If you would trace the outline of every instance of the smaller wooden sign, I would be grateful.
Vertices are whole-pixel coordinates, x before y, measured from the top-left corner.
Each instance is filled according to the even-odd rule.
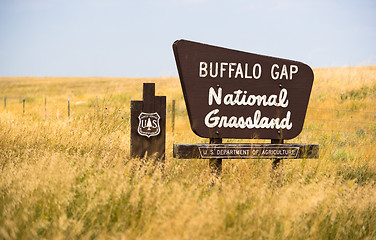
[[[316,144],[246,144],[241,144],[174,144],[173,149],[173,154],[175,158],[192,159],[263,159],[291,159],[314,158],[318,158],[319,150],[319,146]]]
[[[166,96],[155,96],[155,83],[143,83],[143,101],[131,101],[131,144],[130,153],[131,157],[135,157],[142,158],[146,156],[151,156],[161,160],[165,159],[166,111]]]

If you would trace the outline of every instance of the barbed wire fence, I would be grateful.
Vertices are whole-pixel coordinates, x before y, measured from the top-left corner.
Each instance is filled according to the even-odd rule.
[[[341,130],[321,128],[304,127],[303,129],[306,130],[324,132],[344,133],[351,134],[355,134],[376,135],[376,121],[355,121],[339,119],[323,118],[318,118],[306,117],[306,120],[315,122],[319,122],[323,123],[328,122],[340,124],[350,124],[353,126],[361,126],[363,127],[356,131],[345,130]],[[309,107],[308,110],[312,110],[332,112],[338,114],[339,112],[353,114],[362,114],[367,116],[367,118],[371,118],[376,120],[376,112],[368,111],[350,110],[346,109],[326,108]],[[365,128],[372,131],[365,131]],[[351,118],[354,116],[350,116]]]
[[[303,127],[303,130],[323,132],[344,133],[353,134],[376,135],[376,111],[364,111],[344,109],[328,108],[308,107],[307,111],[307,115],[305,119],[305,127]],[[337,117],[337,119],[329,118],[315,118],[309,116],[312,110],[317,111],[337,113],[343,113],[357,115],[361,114],[366,116],[365,119],[373,119],[370,121],[365,121],[345,120]],[[28,103],[28,96],[12,97],[3,96],[3,109],[6,109],[10,107],[10,101],[12,101],[12,105],[19,104],[22,114],[27,114],[27,105],[35,104],[35,101]],[[352,126],[361,126],[363,127],[356,131],[346,130],[340,130],[333,128],[321,128],[307,126],[311,122],[328,123],[349,124]],[[169,110],[171,121],[172,129],[171,129],[173,133],[175,130],[175,120],[176,116],[175,112],[177,111],[175,102],[174,98],[169,105]],[[38,103],[43,111],[42,115],[47,116],[47,98],[48,97],[44,96],[40,98],[42,103]],[[67,96],[65,104],[66,104],[67,118],[70,118],[72,108],[71,97]],[[98,97],[96,97],[96,103],[94,107],[97,108],[98,106]],[[133,99],[130,97],[129,101]],[[96,108],[95,112],[99,110]],[[109,105],[110,101],[107,102]],[[375,121],[371,121],[374,119]]]

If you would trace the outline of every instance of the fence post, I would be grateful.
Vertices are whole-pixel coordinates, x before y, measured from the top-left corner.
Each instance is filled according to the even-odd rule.
[[[47,110],[46,103],[47,105],[46,95],[44,98],[44,106],[45,116],[45,120],[47,117]]]
[[[6,96],[4,96],[4,110],[6,107]]]
[[[172,100],[172,132],[174,135],[175,123],[175,100]]]
[[[68,94],[68,118],[70,118],[70,97]]]
[[[25,103],[26,99],[25,101],[25,95],[23,98],[23,114],[25,114]]]
[[[95,108],[94,113],[95,116],[93,117],[98,118],[99,114],[99,105],[98,96],[96,96]]]

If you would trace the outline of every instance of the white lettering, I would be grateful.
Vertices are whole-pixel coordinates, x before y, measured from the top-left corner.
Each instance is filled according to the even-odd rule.
[[[229,64],[225,62],[221,62],[220,67],[220,77],[223,78],[223,74],[226,70],[225,65],[227,66]]]
[[[215,78],[219,77],[222,78],[226,77],[231,78],[254,79],[260,79],[262,75],[262,67],[260,63],[256,63],[250,66],[249,63],[238,63],[230,62],[232,63],[224,62],[199,62],[199,77],[206,77],[210,76],[211,78]],[[296,73],[297,70],[294,67],[292,74]],[[275,64],[273,65],[279,66]],[[273,73],[273,68],[272,71]],[[280,73],[275,73],[278,74]]]
[[[215,63],[215,73],[213,73],[213,64],[214,63],[210,62],[210,77],[214,78],[218,76],[218,62]]]
[[[288,106],[288,102],[289,102],[287,99],[287,91],[286,89],[282,89],[280,92],[279,97],[279,102],[276,106],[284,107],[284,108]]]
[[[252,76],[249,76],[248,73],[248,63],[246,63],[245,66],[245,78],[250,79],[252,79]]]
[[[207,69],[207,65],[208,66],[206,62],[200,62],[199,76],[202,77],[206,77],[208,73]]]
[[[218,124],[220,117],[212,117],[212,115],[214,115],[218,113],[220,111],[217,109],[215,109],[213,110],[206,115],[205,120],[205,124],[207,127],[212,128],[218,125]]]
[[[235,64],[237,63],[229,63],[229,78],[231,78],[232,74],[232,73],[235,69],[232,67],[237,65]]]
[[[269,96],[265,95],[247,95],[247,91],[239,90],[241,89],[235,91],[231,93],[226,94],[223,98],[223,104],[232,106],[237,105],[241,106],[242,105],[247,106],[245,105],[252,106],[256,105],[259,106],[273,106],[286,108],[288,106],[289,102],[287,98],[288,93],[286,89],[284,88],[280,90],[279,94],[273,94]],[[222,88],[218,88],[217,93],[214,87],[210,87],[208,95],[208,104],[213,106],[213,99],[217,105],[222,105]]]
[[[225,96],[223,101],[225,105],[235,105],[233,101],[233,94],[229,94],[225,95]]]
[[[254,65],[253,68],[253,76],[255,79],[259,79],[261,76],[262,71],[261,69],[261,65],[258,63]],[[256,74],[256,70],[258,73],[259,74]]]
[[[287,80],[288,78],[287,68],[286,65],[283,65],[280,77],[281,80],[283,77],[284,75]]]
[[[293,75],[297,73],[298,71],[298,66],[296,65],[290,65],[288,69],[287,65],[282,65],[281,71],[279,71],[280,67],[278,64],[273,64],[271,68],[271,75],[272,79],[276,80],[278,79],[282,80],[281,79],[291,80],[293,79]]]
[[[288,111],[285,118],[282,119],[280,123],[280,128],[282,129],[286,129],[290,130],[292,127],[292,123],[290,121],[291,113],[292,112]]]
[[[273,64],[271,68],[271,75],[272,79],[277,80],[279,76],[279,72],[275,72],[275,68],[279,69],[279,66],[277,64]]]
[[[292,80],[293,76],[292,75],[297,73],[298,71],[298,66],[294,65],[291,65],[290,68],[290,80]]]
[[[259,128],[266,129],[285,129],[290,130],[294,124],[290,121],[291,117],[291,112],[287,111],[286,115],[283,119],[277,118],[270,118],[263,116],[260,110],[256,110],[254,113],[253,118],[250,116],[246,118],[242,117],[230,116],[230,118],[227,116],[217,116],[219,109],[214,109],[207,114],[204,121],[206,126],[210,128],[218,127],[219,128],[239,128],[243,129],[246,128],[250,129],[254,128],[258,129]]]
[[[209,97],[208,102],[208,104],[211,105],[213,104],[213,97],[217,105],[220,105],[221,104],[222,94],[222,88],[218,88],[218,93],[217,95],[213,87],[212,86],[209,90],[208,99]]]
[[[235,77],[236,78],[238,78],[238,75],[240,75],[242,79],[243,77],[243,72],[242,67],[240,63],[239,62],[236,70]]]

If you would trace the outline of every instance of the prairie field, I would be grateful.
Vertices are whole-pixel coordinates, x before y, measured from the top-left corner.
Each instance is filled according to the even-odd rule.
[[[320,154],[318,159],[283,160],[277,174],[272,172],[272,161],[268,159],[245,160],[223,160],[223,172],[219,177],[208,166],[208,160],[197,159],[191,160],[176,159],[171,156],[173,143],[207,143],[208,139],[199,138],[191,131],[180,84],[179,78],[160,78],[150,79],[118,78],[0,77],[0,239],[361,239],[376,239],[376,66],[363,67],[333,68],[314,69],[315,78],[302,134],[286,143],[308,143],[319,144]],[[163,164],[149,159],[130,159],[130,100],[141,100],[143,82],[156,82],[156,95],[167,96],[166,160]],[[176,100],[175,128],[172,132],[171,101]],[[235,140],[227,139],[223,142],[271,142],[264,140]]]

